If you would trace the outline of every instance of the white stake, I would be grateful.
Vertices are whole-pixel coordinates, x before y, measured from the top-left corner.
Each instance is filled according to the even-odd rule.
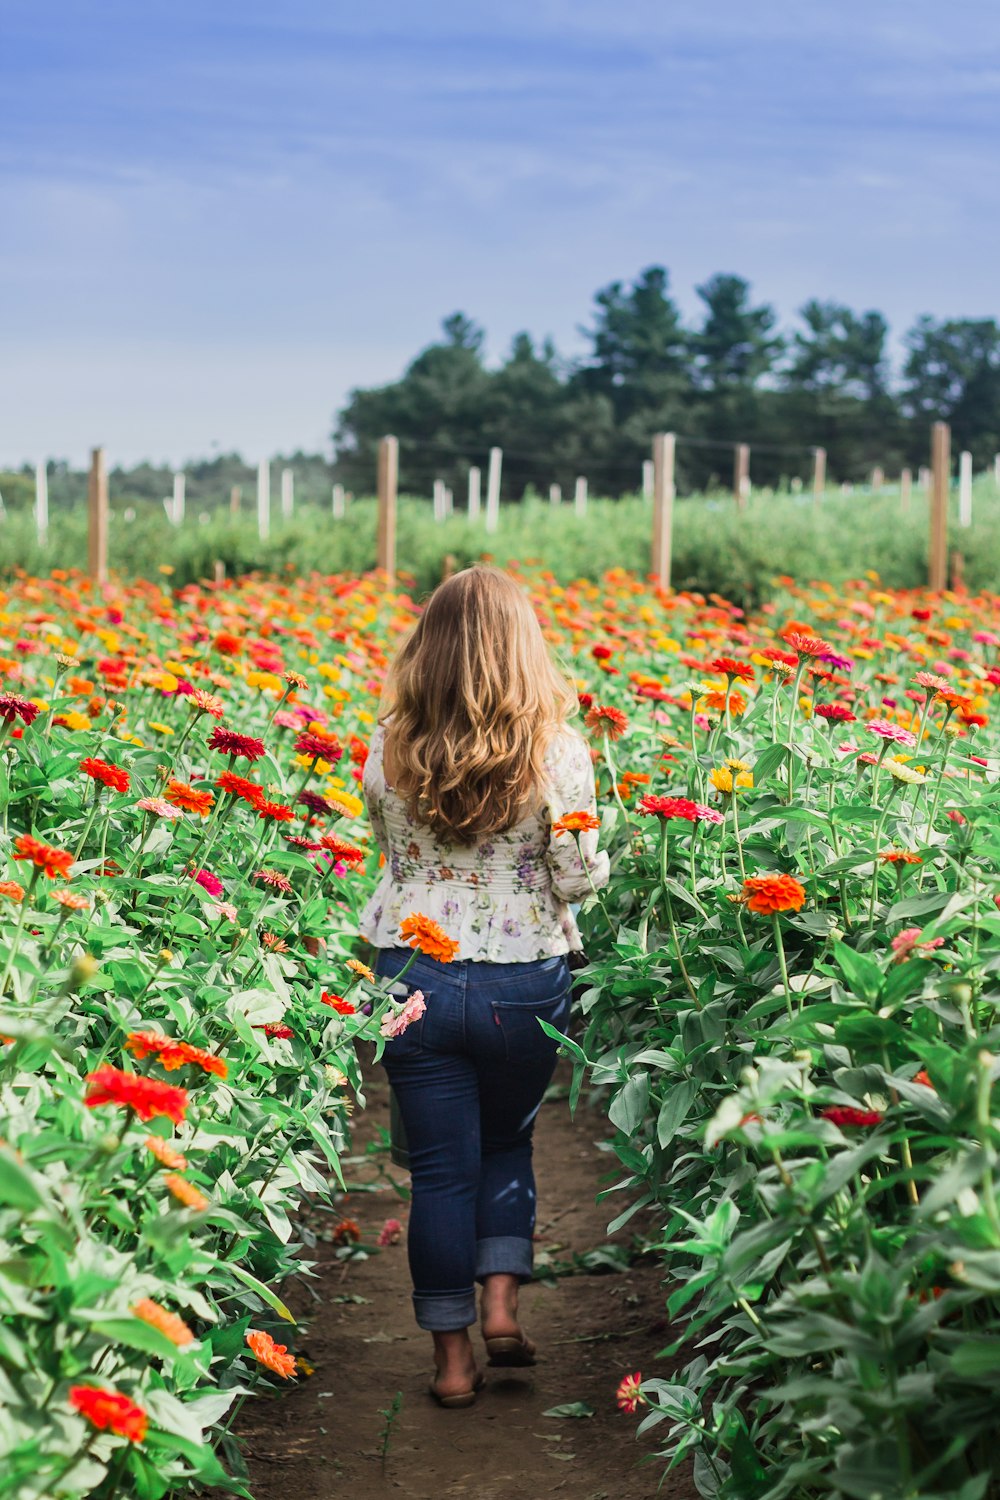
[[[443,480],[436,478],[433,484],[433,514],[435,522],[439,523],[445,519],[445,486]]]
[[[972,461],[972,454],[968,451],[962,451],[959,460],[959,526],[968,528],[972,523],[972,480],[973,476]]]
[[[995,455],[994,462],[994,482],[997,488],[1000,489],[1000,453]]]
[[[180,471],[174,473],[173,482],[171,513],[171,519],[174,526],[179,526],[183,524],[185,513],[185,474]]]
[[[282,519],[288,520],[292,517],[294,509],[294,474],[292,468],[284,468],[281,472],[280,486],[281,506]]]
[[[345,514],[345,496],[344,485],[337,483],[332,486],[332,514],[335,519],[343,519]]]
[[[561,485],[554,483],[549,486],[549,502],[554,506],[560,506],[562,499]]]
[[[35,488],[36,492],[35,509],[36,533],[39,546],[43,547],[47,545],[49,512],[48,507],[47,469],[46,463],[42,462],[36,465],[35,474]]]
[[[454,501],[453,492],[450,487],[445,487],[444,496],[444,511],[445,517],[451,516],[454,508]]]
[[[644,499],[651,500],[653,496],[654,486],[654,465],[652,460],[643,460],[642,471],[642,494]]]
[[[475,522],[479,519],[481,507],[481,471],[479,467],[473,466],[469,468],[468,479],[468,494],[467,505],[468,519]]]
[[[575,514],[580,517],[584,516],[587,510],[588,490],[587,479],[581,476],[576,478],[574,494],[574,506]]]
[[[499,522],[502,461],[502,450],[498,447],[490,448],[487,481],[486,512],[486,532],[496,532]]]
[[[881,466],[874,466],[871,476],[871,488],[874,492],[880,490],[884,481],[884,472]]]
[[[257,477],[257,510],[259,539],[263,541],[268,539],[270,527],[270,470],[269,461],[261,460],[258,466]]]

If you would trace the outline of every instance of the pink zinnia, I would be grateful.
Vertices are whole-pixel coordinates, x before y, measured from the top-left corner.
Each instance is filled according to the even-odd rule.
[[[645,1402],[641,1390],[642,1373],[637,1371],[625,1376],[620,1382],[616,1391],[616,1402],[621,1411],[632,1414],[636,1411],[638,1406]]]
[[[895,956],[894,962],[899,963],[907,961],[915,952],[920,956],[928,957],[946,941],[943,937],[921,940],[919,927],[911,927],[903,930],[890,941]]]
[[[819,704],[814,711],[816,716],[827,720],[839,722],[852,722],[856,720],[856,716],[845,706],[841,704]]]
[[[156,816],[175,820],[184,817],[183,810],[168,802],[163,797],[144,797],[136,802],[135,806],[142,811],[152,813]]]
[[[376,1243],[379,1247],[385,1247],[397,1243],[402,1232],[403,1225],[397,1218],[387,1218],[377,1238]]]
[[[908,748],[917,745],[916,734],[884,719],[874,719],[865,726],[869,732],[886,741],[890,741]]]
[[[291,893],[293,888],[290,881],[283,875],[276,871],[269,869],[263,869],[254,873],[251,878],[272,888],[280,890],[286,893]]]
[[[213,901],[206,904],[204,909],[209,915],[225,919],[231,922],[237,920],[238,912],[236,906],[231,903],[223,901]]]
[[[696,811],[698,819],[704,823],[717,825],[724,823],[725,819],[724,814],[717,809],[703,804],[695,804]]]
[[[199,869],[194,874],[194,880],[212,896],[217,898],[222,896],[224,889],[222,882],[212,873],[204,869]]]
[[[380,1033],[384,1038],[391,1039],[401,1036],[411,1024],[421,1018],[426,1010],[426,1003],[421,991],[414,991],[407,999],[399,1010],[394,1013],[391,1012],[384,1017],[380,1027]]]

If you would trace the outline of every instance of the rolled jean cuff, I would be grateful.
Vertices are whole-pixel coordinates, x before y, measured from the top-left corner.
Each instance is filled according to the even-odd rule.
[[[523,1281],[531,1281],[533,1264],[531,1239],[513,1236],[495,1236],[478,1240],[476,1250],[476,1279],[480,1280],[487,1275],[502,1273],[516,1275]]]
[[[414,1313],[418,1326],[426,1331],[437,1332],[455,1331],[469,1327],[476,1321],[475,1291],[471,1287],[468,1291],[440,1294],[424,1294],[413,1292]]]

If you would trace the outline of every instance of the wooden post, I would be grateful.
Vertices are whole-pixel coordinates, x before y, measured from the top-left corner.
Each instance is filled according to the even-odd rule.
[[[455,574],[457,567],[457,559],[454,553],[448,553],[444,556],[442,567],[441,582],[445,582]]]
[[[380,440],[378,449],[377,480],[378,510],[376,567],[387,575],[390,583],[394,582],[396,566],[396,515],[398,472],[398,439],[394,436],[386,436]]]
[[[481,510],[481,469],[477,466],[471,466],[468,473],[467,515],[470,522],[478,521]]]
[[[283,519],[287,520],[292,517],[294,509],[294,471],[290,468],[284,468],[281,472],[280,486],[281,510]]]
[[[931,590],[939,592],[946,588],[949,483],[951,466],[950,451],[950,428],[947,423],[939,421],[933,424],[932,430],[928,584]]]
[[[953,592],[961,592],[964,588],[964,555],[954,548],[951,553],[950,582],[950,587]]]
[[[653,442],[654,485],[653,490],[653,519],[652,574],[662,588],[670,587],[672,558],[672,510],[675,490],[674,477],[676,438],[672,432],[655,435]]]
[[[238,485],[231,486],[229,501],[229,509],[232,516],[238,515],[241,509],[242,493],[242,487]]]
[[[217,558],[214,562],[214,582],[216,587],[220,587],[225,582],[225,562]]]
[[[968,451],[962,451],[959,460],[959,513],[958,517],[959,525],[964,528],[971,526],[972,522],[972,481],[973,477],[972,460],[972,454]]]
[[[257,481],[257,511],[259,540],[268,540],[270,527],[270,470],[269,461],[261,460],[258,466]]]
[[[814,502],[818,504],[822,498],[826,488],[826,462],[827,456],[825,448],[817,447],[813,451],[813,494]]]
[[[912,485],[912,476],[910,468],[904,468],[901,473],[900,484],[900,506],[902,515],[908,515],[910,510]]]
[[[104,449],[99,447],[92,450],[88,487],[89,530],[88,569],[91,579],[102,586],[108,579],[108,481]]]
[[[439,523],[445,519],[445,485],[442,479],[436,478],[433,483],[433,517],[435,522]]]
[[[745,510],[749,491],[749,463],[750,449],[748,444],[742,443],[735,445],[733,492],[736,505],[739,510]]]
[[[47,466],[44,461],[36,465],[35,474],[35,511],[36,535],[39,547],[46,547],[48,538],[48,524],[49,514],[48,507]]]
[[[582,517],[586,514],[588,498],[588,485],[586,477],[580,476],[575,480],[574,499],[574,510],[577,517]]]
[[[549,501],[552,506],[560,506],[562,499],[561,485],[554,483],[549,486]]]
[[[170,518],[173,526],[179,526],[183,524],[185,513],[185,476],[183,472],[179,471],[173,474],[171,511]]]
[[[498,447],[490,448],[487,481],[486,514],[486,531],[491,533],[496,531],[499,523],[501,480],[502,466],[502,450]]]
[[[335,483],[332,488],[332,514],[334,519],[344,519],[346,508],[344,486],[340,483]]]
[[[651,500],[653,496],[654,486],[654,465],[652,460],[647,459],[643,461],[642,468],[642,494],[644,499]]]
[[[873,492],[879,491],[884,483],[884,472],[882,466],[875,466],[872,471],[870,484]]]

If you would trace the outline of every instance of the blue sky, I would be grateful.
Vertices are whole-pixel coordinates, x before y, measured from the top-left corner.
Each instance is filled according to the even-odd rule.
[[[812,293],[886,311],[898,335],[916,314],[998,314],[1000,39],[995,0],[682,0],[465,0],[270,0],[4,0],[0,12],[0,301],[0,464],[50,455],[81,459],[91,443],[104,442],[111,461],[172,460],[238,446],[249,457],[327,442],[333,412],[351,386],[392,379],[456,307],[485,324],[494,357],[521,327],[575,352],[595,288],[656,262],[668,265],[682,307],[695,310],[694,286],[714,271],[739,271],[787,317]]]

